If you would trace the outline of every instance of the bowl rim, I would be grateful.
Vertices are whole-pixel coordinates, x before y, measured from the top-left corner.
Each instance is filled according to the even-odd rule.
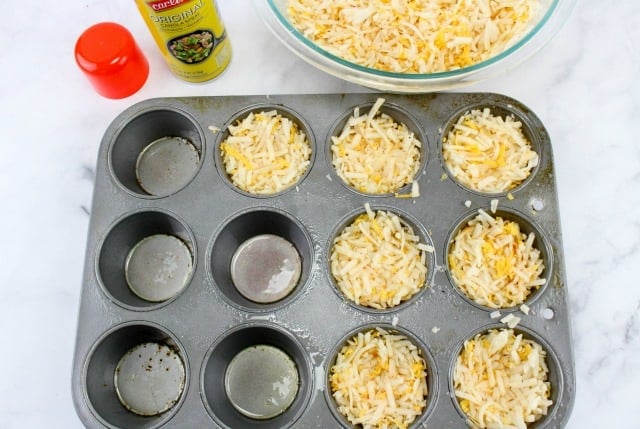
[[[547,9],[538,21],[516,42],[500,53],[478,63],[465,67],[451,70],[429,73],[404,73],[381,70],[360,65],[344,59],[327,51],[311,41],[299,32],[280,11],[274,0],[267,0],[268,8],[277,19],[278,23],[283,26],[287,33],[313,52],[338,65],[366,75],[386,79],[395,79],[413,81],[435,81],[467,76],[484,69],[509,57],[531,41],[545,26],[559,8],[561,0],[551,0]]]

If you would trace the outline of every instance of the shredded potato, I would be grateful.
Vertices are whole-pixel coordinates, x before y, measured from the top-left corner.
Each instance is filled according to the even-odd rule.
[[[303,176],[310,164],[311,148],[307,137],[296,123],[274,111],[251,113],[243,119],[234,124],[229,126],[229,135],[220,145],[222,160],[225,170],[233,184],[240,189],[253,194],[273,194],[291,187]]]
[[[372,194],[382,194],[394,192],[412,182],[419,168],[421,143],[408,128],[405,124],[395,122],[393,118],[378,111],[385,100],[380,97],[368,113],[361,115],[357,107],[339,135],[332,137],[332,163],[337,173],[348,185],[361,192]],[[415,194],[420,195],[415,184],[416,191],[406,195],[411,198]]]
[[[347,298],[360,305],[381,309],[393,307],[410,298],[425,286],[427,269],[425,252],[432,251],[431,247],[423,243],[419,243],[419,238],[408,225],[402,224],[398,216],[392,213],[380,210],[374,213],[367,205],[367,213],[360,215],[337,236],[332,247],[330,259],[331,272],[339,288]]]
[[[335,363],[330,370],[330,387],[340,412],[354,425],[361,425],[362,429],[385,428],[406,429],[423,411],[426,406],[427,388],[426,364],[419,350],[408,338],[401,334],[393,334],[381,328],[376,328],[365,332],[361,332],[351,338],[338,354]]]
[[[432,0],[428,1],[394,0],[289,0],[287,10],[291,23],[305,37],[323,49],[342,59],[370,68],[401,73],[431,73],[460,69],[486,60],[502,52],[522,38],[532,25],[533,17],[539,15],[540,5],[538,0]]]
[[[443,154],[446,165],[457,180],[468,187],[477,191],[495,193],[511,190],[529,176],[533,168],[538,165],[539,157],[523,133],[521,122],[515,120],[513,116],[502,117],[492,115],[489,107],[482,110],[473,110],[461,116],[443,141]]]
[[[457,359],[453,375],[454,391],[460,407],[478,428],[526,429],[528,423],[533,423],[546,415],[553,402],[550,398],[551,385],[548,381],[548,370],[545,359],[547,353],[538,343],[524,338],[510,329],[501,329],[478,335],[466,341],[460,354]]]
[[[499,217],[494,218],[484,211],[479,209],[479,214],[458,232],[454,238],[448,255],[449,269],[455,283],[469,298],[482,305],[493,308],[507,308],[522,304],[531,293],[547,281],[540,277],[545,267],[539,250],[532,246],[536,235],[532,232],[528,236],[520,232],[519,223],[504,220]]]

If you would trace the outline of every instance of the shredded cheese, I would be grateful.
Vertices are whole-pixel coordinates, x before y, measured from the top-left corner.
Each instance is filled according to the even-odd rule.
[[[453,376],[455,394],[461,409],[478,428],[510,428],[527,429],[527,424],[535,422],[546,415],[553,402],[550,398],[551,385],[548,381],[548,368],[546,364],[546,352],[537,342],[527,339],[510,329],[499,329],[480,334],[466,341],[460,354],[457,358]]]
[[[499,201],[498,199],[492,199],[490,203],[490,210],[494,215],[496,212],[498,207]]]
[[[229,136],[221,143],[220,148],[222,160],[225,170],[233,184],[240,189],[253,194],[269,195],[282,191],[292,186],[303,176],[310,164],[311,147],[307,137],[295,122],[279,114],[276,110],[265,112],[251,113],[233,125],[228,126]]]
[[[433,249],[427,245],[422,245],[419,238],[408,225],[402,223],[399,217],[393,213],[380,210],[375,212],[366,204],[366,213],[359,216],[336,237],[331,250],[330,269],[338,287],[347,298],[360,305],[381,309],[393,307],[410,298],[425,286],[427,270],[426,261],[426,252]]]
[[[545,266],[539,250],[532,246],[536,235],[532,232],[528,236],[520,232],[519,223],[504,220],[500,217],[494,218],[483,210],[479,210],[479,214],[460,229],[454,238],[448,255],[449,269],[454,282],[469,298],[482,305],[493,308],[507,308],[522,304],[531,293],[547,281],[541,276]]]
[[[464,185],[476,191],[494,193],[503,192],[515,187],[529,176],[533,168],[538,165],[539,156],[531,147],[530,143],[522,132],[522,124],[511,115],[504,117],[492,115],[489,107],[482,110],[473,110],[461,116],[443,140],[443,155],[446,165],[455,178]]]
[[[506,324],[509,328],[513,329],[514,328],[518,325],[521,320],[521,318],[514,315],[514,314],[510,313],[503,317],[500,321],[500,322]]]
[[[386,331],[380,327],[356,334],[338,353],[335,363],[330,370],[330,386],[339,410],[353,425],[363,429],[386,428],[406,429],[423,411],[426,406],[427,388],[427,367],[419,349],[404,335]]]
[[[430,73],[461,69],[486,60],[502,52],[522,38],[539,14],[540,0],[432,0],[428,1],[396,0],[289,0],[287,10],[291,23],[303,36],[323,49],[340,58],[370,68],[401,73]]]
[[[368,113],[360,115],[359,109],[355,107],[354,112],[338,135],[331,138],[332,163],[339,177],[350,186],[359,191],[370,194],[378,194],[393,193],[414,180],[419,168],[421,143],[408,128],[405,124],[398,123],[388,115],[378,111],[385,100],[380,97]],[[419,197],[418,182],[413,182],[410,194],[395,195],[399,197]]]

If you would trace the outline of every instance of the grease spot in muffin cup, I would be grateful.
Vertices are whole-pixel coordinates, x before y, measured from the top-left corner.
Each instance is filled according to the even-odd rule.
[[[158,209],[129,213],[118,220],[111,226],[99,247],[96,268],[100,285],[105,293],[115,302],[125,308],[132,310],[149,310],[158,308],[171,302],[183,292],[189,284],[194,273],[197,256],[195,244],[195,238],[185,222],[168,212]]]
[[[185,398],[189,383],[189,366],[185,350],[176,337],[164,327],[149,321],[130,321],[114,327],[101,336],[91,348],[85,363],[83,377],[83,391],[92,412],[101,423],[110,428],[115,428],[154,429],[166,424],[175,415]]]
[[[216,289],[228,303],[244,311],[261,312],[272,311],[282,308],[298,298],[309,282],[315,255],[311,238],[302,223],[290,214],[277,209],[264,207],[249,209],[236,214],[225,222],[215,234],[210,246],[207,259],[209,276]]]
[[[117,364],[114,377],[114,386],[120,402],[130,411],[136,414],[144,416],[153,416],[162,414],[171,408],[179,399],[184,388],[185,380],[185,369],[179,354],[167,345],[156,342],[146,342],[137,345],[128,350]]]
[[[269,345],[260,344],[250,346],[240,351],[229,363],[225,372],[225,390],[227,397],[234,408],[242,414],[250,418],[261,420],[274,418],[286,411],[296,398],[299,386],[299,374],[294,361],[282,349]]]
[[[160,198],[169,196],[188,186],[201,168],[205,146],[205,137],[199,124],[187,113],[172,107],[161,108],[157,107],[139,112],[125,123],[113,139],[108,154],[109,168],[116,182],[132,195],[141,198]]]
[[[249,300],[260,303],[272,303],[284,298],[295,288],[299,280],[301,272],[301,260],[295,246],[285,239],[274,234],[261,234],[248,239],[237,248],[231,260],[231,277],[234,284],[239,293]]]
[[[206,410],[216,423],[224,427],[235,428],[256,426],[267,429],[278,429],[292,427],[306,410],[313,390],[313,379],[310,361],[303,346],[295,336],[276,324],[266,322],[241,324],[229,330],[216,339],[205,355],[200,376],[200,384],[201,396]]]
[[[170,195],[180,190],[189,183],[196,173],[199,167],[200,159],[199,152],[190,141],[181,137],[163,137],[152,142],[141,151],[136,162],[136,178],[141,188],[151,196],[163,196]]]
[[[144,238],[140,241],[129,251],[125,264],[125,275],[127,283],[132,292],[142,299],[152,302],[161,302],[171,298],[182,290],[188,282],[193,270],[193,260],[190,250],[184,242],[173,235],[155,234]]]

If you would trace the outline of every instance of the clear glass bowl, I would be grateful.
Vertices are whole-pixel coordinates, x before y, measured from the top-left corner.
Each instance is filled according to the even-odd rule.
[[[503,52],[483,62],[467,67],[450,71],[425,74],[414,74],[383,71],[362,66],[345,60],[330,53],[313,43],[296,30],[288,20],[287,7],[288,0],[255,0],[255,5],[267,26],[284,45],[308,63],[325,72],[344,80],[382,91],[405,93],[421,93],[445,90],[475,83],[493,77],[518,65],[543,47],[558,31],[571,13],[575,0],[541,0],[542,5],[539,15],[532,23],[528,32],[518,41]]]

